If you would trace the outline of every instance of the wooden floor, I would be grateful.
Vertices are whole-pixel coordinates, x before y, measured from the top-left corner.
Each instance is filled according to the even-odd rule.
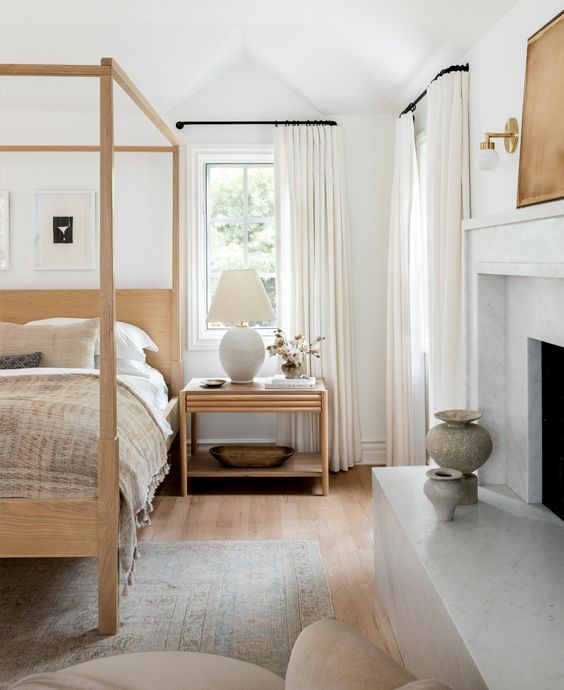
[[[400,662],[401,657],[386,615],[375,593],[372,538],[371,478],[369,467],[359,466],[349,471],[331,475],[331,492],[329,498],[311,494],[312,480],[304,479],[236,479],[193,479],[189,488],[191,495],[185,498],[176,496],[178,475],[170,474],[156,499],[151,525],[140,531],[140,540],[235,540],[258,539],[314,539],[319,542],[324,566],[332,596],[336,617],[352,626]]]

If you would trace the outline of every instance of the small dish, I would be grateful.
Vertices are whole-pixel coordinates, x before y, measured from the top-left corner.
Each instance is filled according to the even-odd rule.
[[[203,378],[201,383],[203,387],[212,388],[218,388],[224,385],[227,381],[227,379],[219,378]]]

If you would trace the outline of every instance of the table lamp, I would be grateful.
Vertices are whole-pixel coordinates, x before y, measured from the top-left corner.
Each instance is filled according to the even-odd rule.
[[[249,327],[246,322],[255,322],[275,319],[275,314],[268,296],[256,269],[238,269],[236,270],[223,270],[208,313],[208,322],[221,323],[237,322],[238,325],[227,330],[220,343],[219,354],[221,365],[233,383],[251,383],[258,372],[265,358],[265,344],[257,331]]]

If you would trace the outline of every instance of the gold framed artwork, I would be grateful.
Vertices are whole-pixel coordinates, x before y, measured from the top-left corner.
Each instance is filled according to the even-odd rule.
[[[522,125],[521,146],[517,200],[518,207],[564,198],[564,119],[562,115],[564,111],[564,92],[562,85],[564,70],[564,12],[562,12],[528,39]]]

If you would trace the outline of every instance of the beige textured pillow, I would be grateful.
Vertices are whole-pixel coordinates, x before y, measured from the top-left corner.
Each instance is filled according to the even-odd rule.
[[[41,367],[64,368],[94,368],[94,356],[97,333],[97,320],[94,319],[66,326],[38,325],[32,326],[0,322],[0,355],[37,351],[42,353]]]

